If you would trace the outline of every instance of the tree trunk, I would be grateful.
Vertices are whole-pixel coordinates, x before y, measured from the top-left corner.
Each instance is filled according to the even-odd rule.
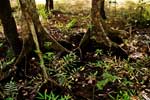
[[[54,9],[54,4],[53,0],[50,0],[50,2],[49,6],[50,10]]]
[[[104,8],[104,0],[92,0],[91,16],[92,21],[91,19],[91,21],[92,27],[89,27],[88,31],[86,32],[80,42],[79,47],[75,50],[79,50],[81,57],[81,58],[85,58],[83,57],[86,51],[85,48],[88,49],[89,44],[92,44],[90,40],[94,39],[97,43],[107,45],[105,46],[111,47],[112,44],[110,40],[107,36],[107,32],[106,34],[105,29],[106,26],[102,26],[106,24],[105,23],[103,19],[104,16],[102,16],[105,15]],[[103,15],[101,15],[102,14],[103,12]]]
[[[47,80],[51,81],[52,83],[56,83],[53,79],[49,78],[48,77],[45,65],[44,64],[44,60],[42,56],[41,48],[43,48],[44,44],[44,42],[48,41],[52,42],[52,46],[51,47],[55,50],[63,52],[71,52],[65,48],[58,43],[53,37],[48,34],[42,26],[41,22],[40,22],[38,14],[36,10],[35,0],[19,0],[21,7],[22,12],[27,24],[26,24],[28,29],[27,29],[31,34],[32,36],[32,40],[34,40],[29,42],[34,42],[34,45],[35,49],[40,61],[40,66],[43,72],[44,80],[44,82],[47,82]],[[24,45],[25,47],[23,48],[29,48],[25,45]],[[26,41],[23,42],[26,43]],[[30,36],[29,34],[28,36]],[[31,47],[30,45],[29,47]],[[22,54],[24,54],[23,52]]]
[[[93,26],[92,31],[93,35],[92,33],[92,38],[95,38],[97,42],[101,42],[105,44],[105,45],[109,45],[110,47],[111,43],[111,42],[107,36],[107,32],[106,34],[105,30],[107,27],[105,23],[99,10],[99,9],[103,9],[101,7],[102,4],[103,6],[104,0],[92,0],[92,4],[91,15],[92,22],[91,22]]]
[[[47,13],[48,11],[54,9],[54,4],[53,0],[46,0],[46,2],[45,7]]]
[[[40,43],[40,48],[43,48],[44,44],[44,42],[48,41],[52,42],[52,44],[51,48],[52,48],[57,51],[66,52],[71,52],[65,48],[61,45],[49,34],[48,35],[48,31],[45,29],[44,28],[41,23],[39,19],[39,16],[36,10],[36,8],[35,1],[33,0],[25,0],[27,1],[23,0],[19,0],[20,2],[21,8],[23,13],[26,13],[28,19],[28,17],[32,20],[34,24],[34,28],[35,28],[39,43]]]
[[[122,58],[127,58],[128,56],[126,52],[122,48],[118,46],[114,40],[118,40],[119,39],[115,37],[119,37],[114,33],[118,32],[117,33],[120,31],[113,30],[109,27],[108,27],[103,19],[103,15],[101,14],[105,13],[103,9],[104,9],[104,0],[92,0],[91,17],[92,21],[91,19],[92,28],[89,28],[86,34],[85,33],[82,39],[81,38],[80,44],[78,48],[79,49],[80,49],[80,56],[81,54],[83,55],[82,53],[85,53],[85,47],[89,48],[88,49],[97,47],[92,46],[90,45],[98,44],[98,48],[101,49],[103,49],[106,53],[106,50],[111,50],[113,53],[115,55]],[[95,44],[91,43],[93,40],[97,42]],[[113,42],[111,41],[112,39],[113,41]],[[81,53],[81,51],[83,52]],[[100,12],[101,11],[103,12]],[[109,34],[110,33],[112,34]],[[88,47],[89,46],[91,47]]]
[[[92,31],[93,35],[96,35],[96,37],[95,37],[97,42],[103,43],[104,45],[109,47],[112,53],[112,55],[116,55],[118,57],[125,58],[129,57],[128,56],[125,50],[123,49],[117,44],[116,43],[120,38],[119,39],[118,34],[120,34],[120,32],[115,30],[113,30],[107,25],[106,24],[102,17],[101,13],[98,11],[101,7],[101,5],[103,10],[104,8],[104,0],[92,0],[92,8],[91,13],[93,29]],[[118,32],[117,36],[116,33],[116,32]],[[117,41],[114,41],[115,40]]]
[[[10,1],[8,0],[0,0],[0,18],[4,29],[4,33],[10,44],[14,52],[15,56],[18,56],[20,52],[22,47],[22,43],[19,38],[19,34],[17,32],[16,24],[11,12],[11,10]]]
[[[98,40],[105,42],[107,42],[107,44],[113,44],[111,43],[112,41],[118,44],[123,43],[122,38],[121,40],[120,36],[122,33],[122,31],[113,29],[110,28],[109,25],[106,24],[103,17],[104,17],[105,13],[104,8],[104,0],[93,0],[92,3],[92,8],[91,12],[92,12],[91,16],[92,18],[93,32],[94,34],[97,33],[97,40],[100,41]],[[99,10],[103,12],[98,12],[99,7],[100,9],[104,9],[103,10]]]
[[[103,19],[106,19],[105,9],[104,8],[105,4],[105,0],[102,0],[100,4],[100,13]]]

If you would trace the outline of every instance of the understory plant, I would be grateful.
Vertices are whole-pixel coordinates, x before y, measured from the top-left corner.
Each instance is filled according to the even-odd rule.
[[[4,100],[17,100],[16,97],[17,99],[18,89],[17,85],[15,81],[11,80],[10,82],[6,83],[6,85],[4,87],[4,94],[6,95],[6,99]]]
[[[136,92],[133,90],[125,90],[127,91],[124,90],[120,90],[117,94],[116,98],[115,96],[114,98],[113,96],[109,94],[109,96],[111,99],[112,100],[131,100],[131,97],[134,96],[135,96]]]
[[[102,74],[103,80],[99,81],[98,81],[96,85],[97,85],[98,89],[103,90],[104,86],[107,86],[105,85],[109,83],[109,82],[113,83],[114,82],[118,79],[120,78],[116,76],[109,73],[109,72],[105,72]]]
[[[66,55],[61,58],[56,57],[56,55],[52,52],[47,52],[43,54],[44,61],[47,68],[47,72],[49,76],[53,77],[57,80],[59,84],[66,87],[71,88],[72,80],[73,82],[75,73],[78,73],[76,72],[80,71],[81,67],[80,64],[78,67],[79,59],[75,53],[71,52],[70,53]]]
[[[69,95],[59,96],[61,95],[56,95],[52,92],[51,91],[48,95],[47,90],[45,90],[44,93],[45,94],[43,94],[39,92],[38,91],[38,96],[36,98],[39,100],[70,100],[71,98],[71,96]]]
[[[48,13],[46,13],[45,8],[46,7],[42,4],[38,4],[37,7],[38,12],[41,17],[39,18],[43,17],[41,18],[46,19],[48,18]]]

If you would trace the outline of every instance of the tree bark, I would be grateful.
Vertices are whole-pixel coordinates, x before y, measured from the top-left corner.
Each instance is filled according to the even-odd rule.
[[[107,33],[105,31],[106,26],[104,21],[103,18],[105,16],[102,16],[105,14],[104,9],[104,0],[92,0],[91,16],[91,25],[92,25],[84,35],[80,42],[79,47],[75,50],[79,50],[80,51],[81,59],[82,57],[85,53],[86,50],[84,49],[90,44],[90,40],[93,39],[100,44],[103,44],[109,47],[111,47],[112,44],[110,40],[107,36]],[[103,15],[100,15],[102,14],[103,12]]]
[[[50,0],[50,2],[49,6],[50,10],[53,9],[54,9],[54,4],[53,0]]]
[[[18,56],[20,53],[22,47],[22,43],[19,38],[19,34],[17,33],[17,29],[15,21],[12,15],[11,10],[10,1],[8,0],[0,0],[0,18],[4,29],[4,33],[10,44],[12,48],[15,55],[16,56]]]
[[[93,27],[92,30],[92,34],[93,32],[92,37],[93,38],[95,38],[97,42],[101,42],[105,44],[105,45],[109,45],[110,47],[111,43],[111,42],[107,36],[107,34],[105,30],[107,27],[105,23],[99,10],[100,8],[101,10],[101,6],[104,0],[92,0],[91,16],[92,21],[93,22],[91,22]]]
[[[31,19],[33,21],[36,32],[38,39],[40,47],[41,48],[43,48],[45,42],[48,41],[52,42],[51,48],[52,48],[57,51],[66,52],[70,52],[69,50],[65,48],[56,41],[51,35],[52,34],[48,34],[49,32],[45,29],[44,28],[41,23],[39,19],[39,16],[36,10],[36,8],[35,1],[33,0],[25,0],[27,1],[23,0],[19,0],[20,2],[21,8],[23,13],[26,13],[30,20]]]
[[[47,13],[48,11],[54,9],[54,4],[53,0],[46,0],[46,2],[45,7]]]
[[[104,11],[99,9],[104,9],[104,0],[92,0],[91,17],[91,22],[92,28],[89,28],[86,34],[85,33],[82,39],[81,38],[80,44],[78,48],[80,49],[80,56],[82,52],[85,53],[84,50],[85,52],[84,48],[89,45],[89,44],[92,45],[91,44],[93,45],[92,43],[90,44],[90,41],[91,43],[91,39],[92,40],[96,41],[97,45],[98,43],[101,50],[102,49],[106,50],[107,47],[107,50],[111,50],[114,54],[114,55],[119,56],[123,58],[127,58],[128,56],[126,52],[120,47],[115,43],[117,42],[113,39],[118,40],[117,35],[113,33],[119,32],[115,30],[113,30],[109,27],[106,24],[103,17],[102,13],[106,13],[105,12],[101,12],[99,11]],[[109,34],[110,33],[112,34]]]
[[[105,0],[102,0],[100,4],[100,13],[103,19],[106,19],[105,6],[104,8],[105,4]]]
[[[44,82],[47,82],[48,80],[53,83],[56,83],[53,79],[49,78],[48,77],[46,70],[46,68],[44,64],[44,58],[43,60],[41,49],[46,41],[51,41],[52,43],[52,47],[54,50],[58,50],[60,53],[60,51],[63,52],[71,52],[65,48],[58,43],[54,38],[53,40],[53,37],[48,34],[42,26],[41,22],[40,22],[38,14],[36,10],[35,0],[19,0],[21,7],[22,12],[27,24],[28,29],[29,31],[32,35],[32,39],[34,40],[30,42],[34,42],[35,49],[40,61],[40,66],[43,72],[44,80]],[[25,46],[24,48],[29,48]],[[25,41],[24,42],[25,44]]]

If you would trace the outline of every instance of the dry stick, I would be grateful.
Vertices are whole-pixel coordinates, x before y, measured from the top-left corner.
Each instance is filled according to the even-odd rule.
[[[129,28],[129,32],[130,36],[129,39],[131,39],[132,31],[132,25],[130,25]]]

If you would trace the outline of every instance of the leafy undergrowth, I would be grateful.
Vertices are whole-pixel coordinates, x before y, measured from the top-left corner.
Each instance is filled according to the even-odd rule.
[[[38,58],[34,55],[28,62],[29,64],[25,66],[20,66],[23,70],[24,78],[18,78],[15,74],[16,69],[14,65],[15,61],[11,51],[10,47],[5,39],[1,39],[0,44],[0,93],[0,99],[9,100],[65,100],[149,100],[150,98],[150,56],[149,58],[150,51],[149,47],[150,43],[149,28],[143,29],[133,28],[131,34],[124,38],[124,43],[119,45],[127,51],[129,56],[128,59],[121,59],[115,56],[112,56],[111,52],[106,52],[98,48],[92,50],[85,53],[84,59],[81,59],[78,53],[74,52],[71,52],[68,54],[61,55],[52,51],[52,50],[48,48],[51,44],[50,42],[45,43],[45,48],[47,48],[43,54],[44,61],[47,71],[49,78],[55,82],[53,83],[49,81],[45,83],[43,81],[43,76],[40,67],[39,68],[40,63]],[[44,26],[50,31],[52,35],[56,40],[68,42],[73,46],[76,47],[84,33],[85,33],[90,22],[90,16],[87,14],[84,15],[68,14],[57,11],[52,11],[53,14],[48,15],[42,15],[49,19],[43,22]],[[125,30],[129,31],[128,29]]]

